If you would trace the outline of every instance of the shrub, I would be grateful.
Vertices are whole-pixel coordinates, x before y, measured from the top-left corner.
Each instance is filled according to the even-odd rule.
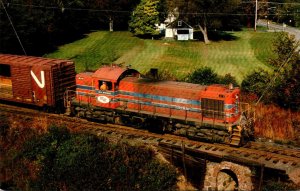
[[[234,76],[233,76],[229,73],[227,74],[224,75],[226,76],[220,76],[219,78],[219,82],[217,83],[228,85],[228,84],[232,84],[236,87],[239,86]]]
[[[242,91],[246,93],[255,94],[259,97],[263,95],[264,93],[264,100],[270,100],[271,95],[271,91],[266,91],[266,89],[270,81],[270,76],[266,71],[262,70],[257,70],[246,76],[246,77],[242,82],[241,87]]]
[[[13,180],[15,185],[22,190],[120,190],[174,190],[177,179],[177,174],[175,169],[157,160],[153,151],[144,146],[132,146],[127,143],[120,142],[115,144],[110,143],[107,138],[93,135],[80,133],[72,134],[67,128],[61,127],[51,126],[46,134],[39,136],[35,136],[31,139],[26,141],[23,148],[19,151],[15,153],[13,160],[17,165],[13,165]]]
[[[145,75],[145,77],[150,78],[150,79],[159,81],[162,80],[177,80],[175,76],[170,72],[167,70],[158,70],[158,73],[156,74],[154,73],[155,69],[153,70],[148,71]]]
[[[199,84],[207,85],[219,83],[219,79],[218,76],[211,68],[207,67],[203,67],[199,68],[191,74],[188,75],[188,82]]]

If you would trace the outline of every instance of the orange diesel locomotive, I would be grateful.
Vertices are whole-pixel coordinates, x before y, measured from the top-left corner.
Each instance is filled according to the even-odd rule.
[[[137,127],[146,127],[155,130],[172,133],[206,141],[226,143],[237,146],[241,144],[245,137],[248,138],[242,122],[244,118],[241,113],[239,100],[240,90],[231,86],[217,85],[204,86],[190,83],[170,81],[159,81],[150,79],[142,78],[139,72],[133,69],[127,68],[122,68],[116,65],[110,66],[103,66],[95,72],[85,72],[77,74],[76,79],[76,87],[75,96],[73,91],[67,91],[65,101],[68,113],[76,115],[80,117],[94,119],[112,123],[136,126]]]

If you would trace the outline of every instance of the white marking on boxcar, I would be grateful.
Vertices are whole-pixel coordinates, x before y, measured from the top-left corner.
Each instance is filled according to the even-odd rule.
[[[31,69],[31,76],[32,76],[34,80],[40,88],[44,88],[45,86],[45,78],[44,71],[41,71],[41,75],[40,73],[41,77],[41,83],[39,80],[33,72]]]

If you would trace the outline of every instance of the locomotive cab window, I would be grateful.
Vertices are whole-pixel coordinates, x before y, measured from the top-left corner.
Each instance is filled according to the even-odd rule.
[[[11,70],[10,65],[2,64],[0,64],[0,76],[9,77],[11,77]]]
[[[103,90],[104,91],[109,90],[107,91],[112,91],[112,82],[108,81],[104,81],[100,80],[98,81],[99,83],[99,90]]]

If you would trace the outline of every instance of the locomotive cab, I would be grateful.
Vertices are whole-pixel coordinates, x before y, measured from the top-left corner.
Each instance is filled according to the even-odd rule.
[[[222,85],[210,85],[203,91],[201,96],[202,110],[202,114],[203,118],[207,118],[207,120],[212,120],[227,124],[228,123],[230,124],[236,122],[240,116],[239,107],[239,98],[240,90],[237,88],[227,88],[226,86]]]
[[[76,78],[77,89],[76,90],[76,98],[74,103],[78,105],[89,105],[95,107],[94,109],[101,108],[115,109],[115,108],[119,107],[119,102],[117,98],[118,94],[118,87],[120,80],[127,76],[137,76],[140,74],[135,70],[127,68],[122,68],[115,65],[110,66],[104,66],[100,68],[93,73],[91,72],[87,72],[79,73]]]

